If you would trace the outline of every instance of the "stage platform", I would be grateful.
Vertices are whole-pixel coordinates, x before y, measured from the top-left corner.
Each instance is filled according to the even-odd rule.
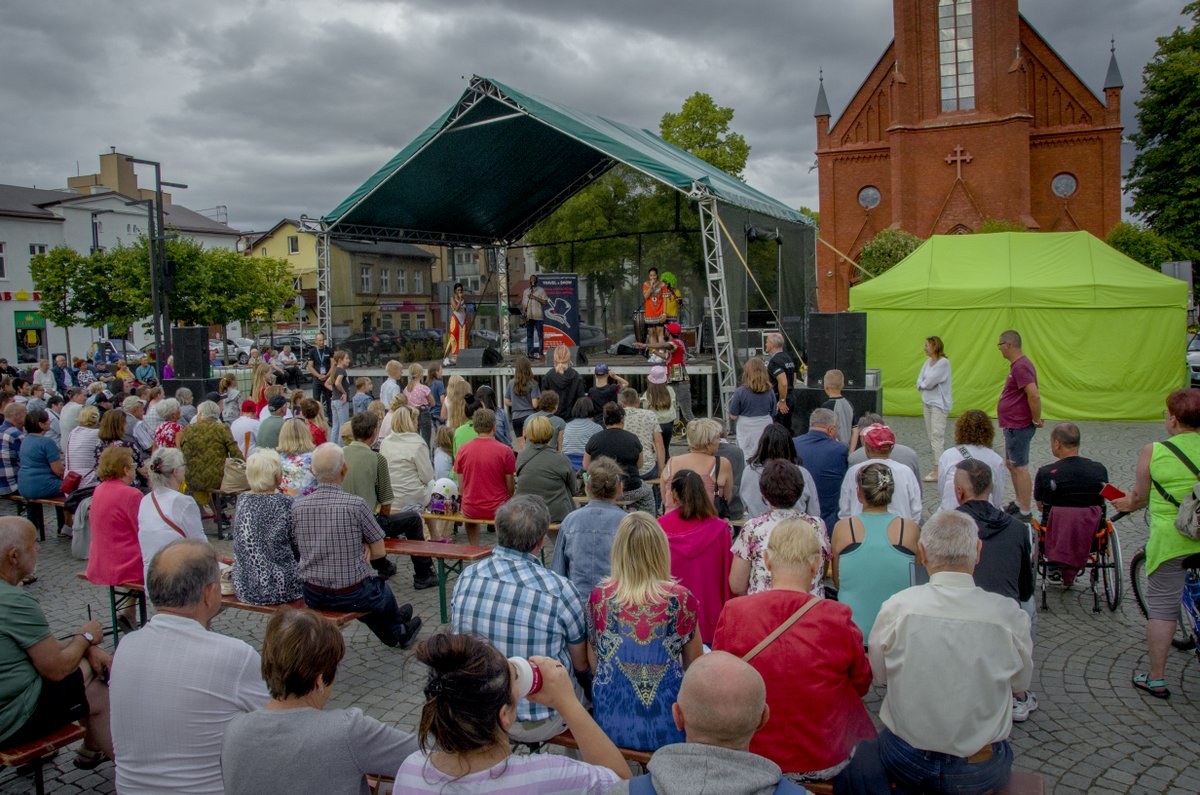
[[[582,376],[591,376],[596,365],[602,363],[608,364],[611,371],[626,378],[633,376],[639,379],[633,383],[639,392],[644,392],[646,384],[645,379],[652,367],[644,357],[635,355],[613,355],[596,353],[587,355],[588,364],[575,366]],[[508,382],[514,374],[515,362],[519,355],[510,355],[500,364],[489,367],[462,367],[451,365],[443,368],[443,378],[456,374],[468,379],[489,379],[497,394],[502,396],[506,393]],[[690,356],[687,362],[688,373],[692,379],[703,378],[706,410],[706,416],[714,416],[714,391],[716,384],[716,359],[710,355]],[[378,381],[387,376],[382,366],[360,368],[350,368],[346,371],[351,377],[368,376]],[[538,361],[533,363],[533,372],[539,378],[551,369],[549,362]],[[422,362],[428,368],[434,362]]]

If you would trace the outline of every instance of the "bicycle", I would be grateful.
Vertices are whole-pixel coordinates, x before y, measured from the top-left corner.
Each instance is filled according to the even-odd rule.
[[[1200,555],[1193,555],[1184,559],[1185,582],[1180,604],[1180,610],[1175,634],[1171,642],[1173,647],[1182,651],[1194,650],[1200,659],[1200,648],[1197,644],[1197,637],[1200,637]],[[1146,551],[1144,546],[1131,559],[1129,576],[1131,585],[1139,610],[1145,618],[1149,618],[1144,594],[1147,588],[1145,569]]]

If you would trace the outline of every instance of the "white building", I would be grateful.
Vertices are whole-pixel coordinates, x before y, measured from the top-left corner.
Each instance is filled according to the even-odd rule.
[[[0,184],[0,355],[11,363],[36,361],[39,347],[50,355],[68,352],[76,356],[83,355],[100,330],[76,327],[69,331],[46,322],[40,314],[40,295],[35,291],[28,267],[32,256],[65,245],[85,255],[96,245],[102,250],[121,244],[131,245],[148,230],[148,206],[127,204],[148,194],[120,175],[125,194],[99,183],[110,158],[125,166],[124,155],[115,152],[101,156],[102,174],[71,178],[72,190],[47,190]],[[236,250],[240,232],[181,206],[163,201],[166,228],[209,247]],[[140,345],[143,341],[139,333],[133,343]]]

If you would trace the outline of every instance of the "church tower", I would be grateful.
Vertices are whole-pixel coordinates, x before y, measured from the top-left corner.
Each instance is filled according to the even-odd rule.
[[[975,231],[986,219],[1013,222],[1033,231],[1087,230],[1102,238],[1120,218],[1120,73],[1112,56],[1101,102],[1019,13],[1017,0],[893,0],[894,39],[837,121],[832,123],[822,81],[816,104],[821,236],[830,246],[818,245],[818,288],[821,311],[839,311],[847,305],[849,287],[860,279],[851,260],[876,233],[891,226],[922,237]]]

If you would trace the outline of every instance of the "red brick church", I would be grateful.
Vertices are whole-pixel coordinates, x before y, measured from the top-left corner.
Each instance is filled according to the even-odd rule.
[[[894,39],[833,126],[823,84],[816,102],[821,238],[851,259],[878,231],[893,226],[922,237],[971,231],[987,220],[1011,221],[1037,231],[1088,231],[1102,238],[1120,219],[1121,76],[1113,55],[1105,78],[1103,101],[1092,92],[1018,11],[1018,0],[894,0]],[[846,309],[849,286],[859,280],[854,265],[823,243],[817,243],[818,299],[822,312]]]

